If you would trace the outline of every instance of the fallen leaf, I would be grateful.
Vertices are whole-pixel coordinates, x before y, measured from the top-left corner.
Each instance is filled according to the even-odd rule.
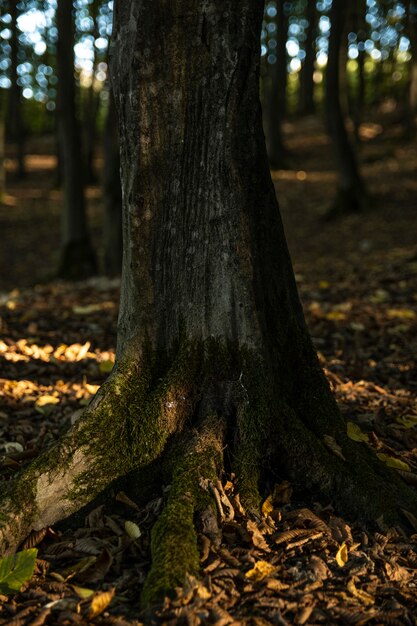
[[[131,539],[137,539],[141,536],[141,532],[139,526],[133,522],[131,521],[125,521],[124,527],[126,532]]]
[[[333,437],[329,435],[325,435],[323,438],[325,445],[337,456],[343,460],[347,460],[346,459],[343,454],[341,446],[339,445]]]
[[[23,584],[29,581],[33,574],[38,550],[35,547],[30,549],[21,551],[11,556],[7,556],[0,560],[0,593],[6,594],[15,593],[19,591]]]
[[[377,453],[377,457],[382,461],[389,467],[403,471],[410,472],[410,466],[405,462],[397,458],[388,455],[384,453]]]
[[[273,495],[269,495],[266,499],[262,505],[262,514],[265,518],[266,517],[270,515],[274,509],[273,500]]]
[[[275,572],[276,568],[269,563],[261,560],[262,561],[257,561],[252,569],[245,573],[245,578],[250,580],[256,582],[260,581],[269,576],[274,572]]]
[[[364,591],[357,588],[356,587],[353,579],[350,579],[347,584],[347,588],[350,593],[354,596],[358,598],[363,604],[369,605],[373,605],[375,602],[374,598],[369,594]]]
[[[112,588],[111,590],[99,593],[93,597],[90,604],[87,616],[88,619],[93,619],[99,615],[105,610],[112,600],[115,594],[115,588]]]
[[[339,548],[339,549],[336,555],[336,561],[339,566],[340,567],[344,567],[346,564],[348,560],[348,549],[346,543],[343,543]]]
[[[362,431],[360,427],[356,424],[348,420],[347,425],[347,434],[350,439],[357,442],[368,442],[369,438],[367,434]]]

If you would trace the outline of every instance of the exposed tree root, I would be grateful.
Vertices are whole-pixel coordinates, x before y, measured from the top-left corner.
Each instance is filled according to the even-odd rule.
[[[399,522],[401,508],[417,514],[417,496],[393,471],[385,467],[365,444],[353,442],[347,438],[346,427],[315,359],[306,349],[297,371],[298,385],[290,389],[284,388],[277,369],[271,376],[258,357],[242,349],[210,345],[183,343],[163,369],[155,369],[152,355],[142,354],[143,361],[150,364],[145,370],[134,363],[121,365],[103,386],[82,417],[56,445],[37,460],[17,479],[10,497],[0,506],[1,518],[0,540],[3,553],[13,550],[30,532],[52,524],[78,510],[117,479],[133,471],[144,472],[156,461],[163,466],[170,488],[165,507],[152,532],[152,564],[142,595],[143,604],[149,607],[183,583],[186,573],[198,575],[199,565],[195,519],[211,502],[211,497],[201,486],[202,479],[214,482],[221,476],[224,465],[236,472],[242,502],[247,509],[259,512],[260,494],[266,479],[290,478],[298,488],[307,489],[333,503],[338,510],[365,521],[380,519],[389,524]]]

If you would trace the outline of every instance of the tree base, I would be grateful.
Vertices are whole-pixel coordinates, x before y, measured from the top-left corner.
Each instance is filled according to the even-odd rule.
[[[399,523],[402,509],[417,514],[417,496],[363,444],[351,441],[313,353],[306,350],[297,372],[300,388],[290,390],[256,354],[241,348],[225,346],[217,342],[194,343],[183,341],[174,354],[162,361],[144,348],[141,364],[135,359],[121,363],[99,391],[83,415],[57,445],[38,459],[16,479],[9,497],[1,505],[0,545],[3,553],[11,552],[30,532],[53,524],[78,510],[117,480],[135,471],[136,477],[149,479],[149,470],[157,464],[170,487],[163,512],[153,528],[151,545],[152,565],[142,593],[142,606],[151,608],[184,583],[187,574],[199,575],[199,560],[195,519],[210,505],[216,510],[215,495],[209,488],[220,479],[225,467],[236,474],[242,503],[246,510],[259,514],[261,494],[277,475],[333,504],[341,512],[367,522],[379,519],[388,524]]]
[[[339,188],[332,204],[322,218],[326,221],[336,219],[344,215],[367,212],[371,208],[372,202],[370,197],[362,185],[359,185],[348,188]]]

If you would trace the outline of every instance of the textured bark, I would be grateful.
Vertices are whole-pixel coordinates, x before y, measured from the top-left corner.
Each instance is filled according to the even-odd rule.
[[[116,113],[112,90],[109,94],[109,103],[104,132],[104,143],[103,147],[104,155],[103,180],[104,212],[103,228],[104,250],[104,268],[107,275],[117,275],[121,273],[122,257],[122,199],[120,175],[120,155]]]
[[[278,472],[360,519],[373,520],[384,514],[386,522],[398,521],[400,507],[417,512],[417,497],[363,445],[351,441],[318,362],[303,317],[269,169],[263,135],[258,89],[259,37],[263,12],[262,0],[189,1],[121,0],[116,4],[113,44],[112,76],[119,110],[125,243],[116,368],[81,418],[58,444],[17,480],[19,506],[29,513],[9,509],[11,501],[0,508],[2,545],[7,551],[32,528],[55,520],[83,505],[116,479],[135,471],[139,477],[157,465],[171,486],[163,513],[152,531],[152,566],[142,594],[143,603],[149,606],[184,582],[186,573],[199,573],[195,521],[211,500],[199,484],[219,478],[225,454],[238,478],[243,505],[259,511],[260,485]],[[326,445],[326,436],[340,445],[345,461]]]
[[[58,30],[57,57],[58,90],[57,107],[59,145],[61,160],[63,191],[62,232],[62,248],[59,275],[65,278],[79,279],[95,273],[96,269],[96,260],[91,245],[87,222],[84,194],[84,182],[80,133],[76,113],[74,73],[74,27],[72,11],[72,3],[65,0],[58,0],[56,17]]]
[[[287,65],[287,54],[286,47],[288,32],[288,16],[285,10],[284,2],[278,2],[276,19],[277,29],[277,45],[276,49],[277,61],[273,64],[268,65],[265,83],[265,91],[263,112],[268,155],[271,168],[275,169],[288,168],[288,151],[285,146],[283,136],[282,125],[286,112]]]
[[[305,57],[302,69],[300,73],[300,100],[299,109],[301,114],[306,115],[312,114],[315,110],[314,93],[314,74],[316,54],[316,48],[315,43],[317,27],[317,22],[318,16],[315,2],[307,1],[306,6],[306,18],[308,22],[305,45]]]
[[[326,114],[329,131],[338,168],[339,178],[339,186],[336,199],[331,213],[336,214],[340,212],[346,212],[362,210],[367,206],[367,196],[364,183],[360,174],[356,156],[347,132],[344,113],[341,101],[340,78],[340,56],[348,5],[344,0],[333,0],[330,13],[331,27],[326,82]]]

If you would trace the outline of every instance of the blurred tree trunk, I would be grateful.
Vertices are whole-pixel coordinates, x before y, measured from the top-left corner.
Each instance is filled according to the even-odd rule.
[[[5,170],[5,109],[6,111],[5,102],[5,90],[1,88],[0,93],[0,205],[4,200],[6,187]]]
[[[317,16],[316,1],[307,0],[306,9],[306,18],[308,22],[305,45],[305,57],[302,69],[300,75],[300,102],[299,109],[301,114],[306,115],[312,114],[315,110],[314,93],[314,76],[316,53],[315,43],[317,26]]]
[[[16,147],[17,173],[18,178],[21,179],[26,176],[25,155],[25,131],[22,116],[22,97],[21,88],[17,81],[19,76],[17,70],[19,63],[19,31],[17,22],[19,15],[18,1],[12,0],[9,4],[9,11],[12,19],[10,26],[12,34],[10,42],[11,49],[10,56],[11,66],[10,73],[11,87],[9,93],[9,102],[7,118],[7,134]]]
[[[58,0],[56,17],[58,30],[57,57],[58,90],[57,99],[57,113],[63,189],[62,252],[59,270],[59,275],[65,278],[74,279],[80,279],[96,273],[96,259],[91,245],[87,222],[84,192],[84,186],[83,165],[79,127],[76,115],[74,69],[74,35],[73,6],[70,0]]]
[[[97,178],[94,168],[94,161],[97,142],[97,120],[100,104],[100,95],[95,86],[95,76],[97,69],[97,51],[94,45],[94,54],[91,84],[87,91],[84,109],[84,132],[85,160],[86,164],[85,179],[88,184],[92,184],[96,182]],[[101,0],[93,0],[89,7],[89,14],[93,21],[93,29],[91,34],[95,41],[99,36],[98,17]]]
[[[408,17],[407,24],[411,50],[411,57],[409,65],[409,78],[408,101],[406,104],[406,133],[409,138],[414,138],[417,131],[416,121],[417,109],[417,0],[410,0],[408,7]]]
[[[116,113],[113,93],[110,88],[108,110],[105,124],[103,148],[104,153],[103,180],[104,212],[104,226],[103,230],[104,246],[104,267],[106,275],[117,275],[121,273],[122,257],[122,197],[120,175],[120,153]]]
[[[328,127],[338,168],[339,178],[337,195],[330,214],[362,210],[367,206],[367,195],[363,181],[360,175],[356,156],[349,138],[345,122],[345,117],[341,101],[340,75],[340,63],[345,21],[348,7],[344,0],[333,0],[330,15],[331,25],[326,82],[326,114]]]
[[[354,0],[352,7],[352,24],[353,30],[357,35],[358,53],[357,62],[358,66],[357,73],[357,84],[354,94],[352,110],[352,118],[354,126],[356,140],[359,141],[360,137],[359,133],[363,115],[365,100],[365,74],[364,70],[365,54],[364,44],[367,38],[366,27],[366,13],[367,7],[366,0]]]
[[[288,152],[284,144],[282,128],[282,123],[286,113],[287,64],[287,52],[286,47],[288,32],[288,18],[284,6],[284,2],[279,1],[277,4],[277,13],[276,17],[277,33],[276,62],[272,64],[267,64],[267,72],[265,84],[265,93],[263,111],[264,125],[267,145],[267,149],[270,165],[272,169],[284,169],[288,166],[287,162],[288,158]]]

